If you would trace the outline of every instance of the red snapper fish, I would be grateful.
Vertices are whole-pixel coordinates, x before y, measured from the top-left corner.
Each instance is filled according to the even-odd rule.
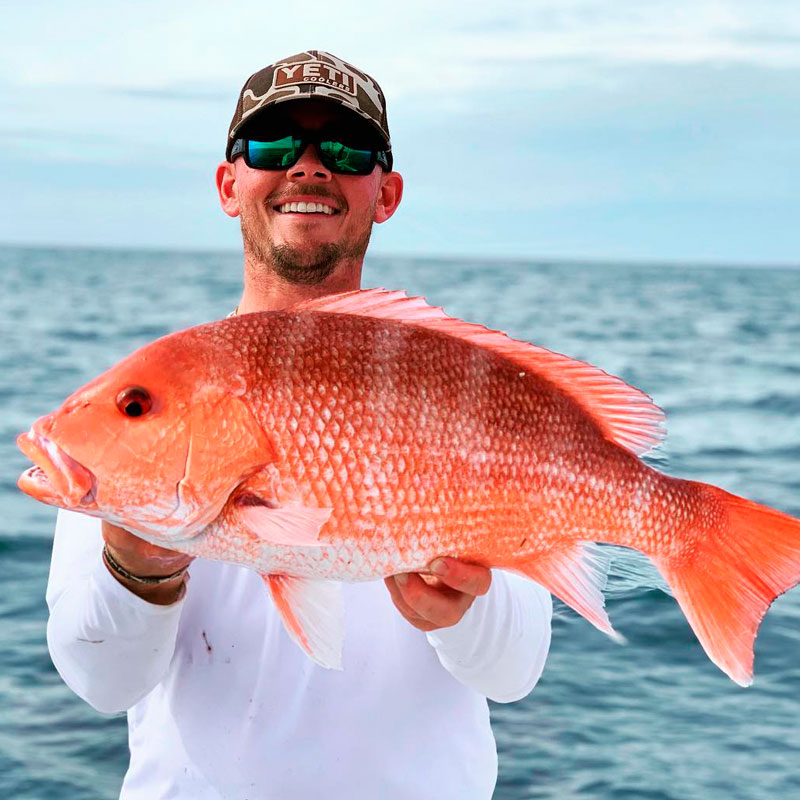
[[[754,641],[760,621],[774,599],[800,581],[800,521],[715,487],[660,474],[638,457],[663,440],[663,414],[647,395],[593,366],[458,319],[405,293],[371,289],[306,301],[287,310],[243,315],[177,332],[143,347],[70,396],[59,409],[37,420],[16,442],[35,465],[20,476],[18,487],[40,501],[109,520],[153,543],[189,554],[247,566],[262,574],[289,634],[317,663],[340,668],[344,627],[339,581],[370,580],[406,571],[425,572],[431,560],[442,555],[523,574],[542,585],[607,635],[616,636],[603,606],[607,561],[595,543],[615,544],[647,554],[665,579],[710,659],[739,685],[751,684]]]

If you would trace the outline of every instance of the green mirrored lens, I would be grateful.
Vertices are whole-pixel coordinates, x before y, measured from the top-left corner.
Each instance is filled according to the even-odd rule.
[[[319,148],[323,161],[328,168],[341,173],[365,174],[371,171],[375,163],[373,150],[356,149],[337,141],[323,141],[319,143]]]
[[[262,169],[278,169],[287,168],[298,160],[302,146],[302,139],[290,135],[273,141],[259,141],[247,140],[249,162],[252,167]]]
[[[290,135],[266,141],[260,140],[245,140],[246,160],[249,166],[258,169],[276,170],[289,168],[297,162],[309,140],[303,135]],[[321,160],[325,166],[333,172],[347,174],[370,174],[376,162],[376,150],[353,147],[332,139],[316,140]],[[310,141],[316,141],[309,136]]]

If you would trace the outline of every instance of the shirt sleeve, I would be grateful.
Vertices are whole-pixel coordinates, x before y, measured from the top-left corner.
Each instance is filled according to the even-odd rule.
[[[103,542],[100,519],[59,509],[46,597],[50,614],[47,629],[48,648],[55,667],[69,688],[96,709],[106,713],[117,713],[127,710],[152,690],[166,675],[174,650],[179,621],[184,599],[167,606],[152,604],[140,598],[121,585],[108,571],[102,559]]]
[[[456,625],[427,633],[428,642],[435,648],[440,662],[456,679],[494,701],[504,703],[519,700],[531,691],[541,676],[549,650],[551,635],[552,599],[549,592],[528,578],[494,569],[489,592],[476,600]]]

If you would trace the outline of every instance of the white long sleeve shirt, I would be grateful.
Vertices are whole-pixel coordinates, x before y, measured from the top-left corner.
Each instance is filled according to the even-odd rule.
[[[549,593],[531,581],[495,570],[490,592],[477,600],[457,625],[426,634],[414,628],[397,612],[382,581],[344,585],[345,635],[342,672],[320,669],[287,636],[259,575],[245,568],[197,559],[192,563],[186,596],[170,607],[147,603],[117,582],[102,562],[101,521],[80,514],[59,511],[47,597],[49,609],[48,642],[53,663],[68,686],[93,707],[108,714],[127,710],[131,759],[121,792],[122,800],[301,800],[324,797],[328,800],[491,798],[497,776],[497,756],[485,697],[506,703],[525,696],[539,680],[549,647],[552,606]]]

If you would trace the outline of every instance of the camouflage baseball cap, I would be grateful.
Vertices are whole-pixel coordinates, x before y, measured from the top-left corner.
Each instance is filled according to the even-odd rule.
[[[357,114],[368,122],[378,134],[391,160],[391,146],[386,113],[385,97],[378,83],[368,75],[330,53],[317,50],[308,50],[278,61],[249,76],[241,90],[234,115],[230,125],[225,159],[230,160],[233,145],[243,127],[266,109],[283,102],[312,98],[321,98],[332,101]]]

